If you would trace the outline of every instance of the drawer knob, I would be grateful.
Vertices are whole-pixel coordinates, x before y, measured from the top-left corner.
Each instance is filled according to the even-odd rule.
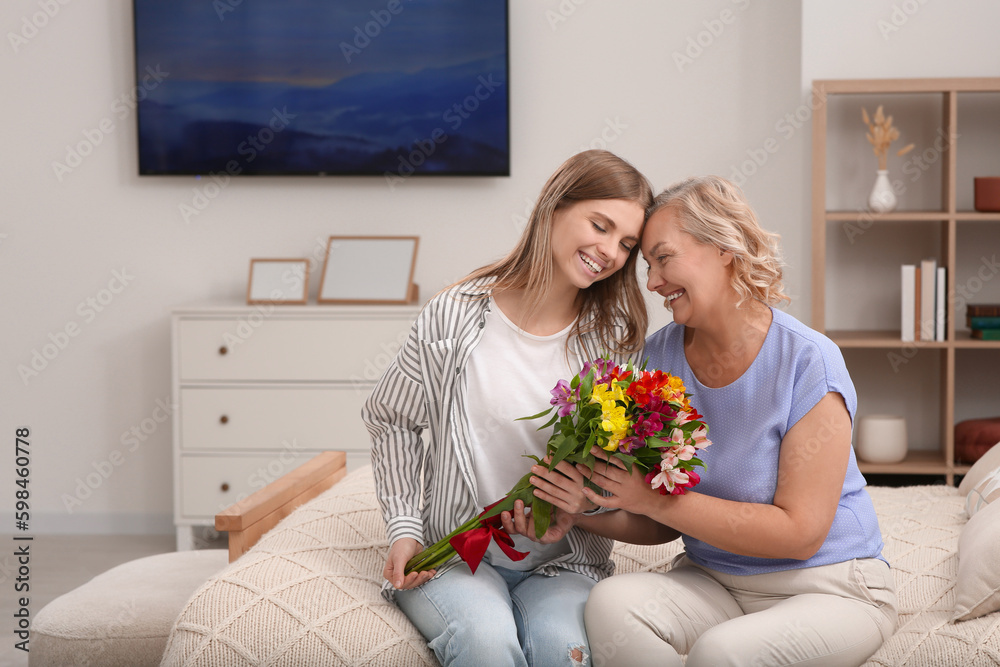
[[[219,355],[226,355],[228,352],[228,348],[225,346],[221,346],[218,351]]]
[[[230,484],[223,482],[220,487],[222,492],[228,492],[230,487]]]
[[[227,424],[229,420],[228,416],[226,415],[221,415],[219,420],[221,424]]]

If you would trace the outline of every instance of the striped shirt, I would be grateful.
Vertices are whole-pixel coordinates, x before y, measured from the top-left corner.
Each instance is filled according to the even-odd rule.
[[[386,521],[389,544],[407,536],[429,546],[481,511],[476,502],[478,494],[466,400],[464,368],[481,337],[489,307],[489,281],[485,281],[463,283],[434,297],[421,311],[395,360],[390,364],[365,403],[361,413],[372,439],[372,462],[376,491]],[[574,527],[568,535],[569,552],[532,570],[553,577],[562,568],[600,579],[613,573],[614,566],[610,558],[613,541]],[[582,368],[583,361],[597,359],[603,353],[596,333],[588,332],[570,340],[570,364]],[[621,340],[624,324],[617,323],[612,336]],[[455,561],[437,570],[439,575],[460,561]],[[625,357],[611,356],[616,363],[625,363]],[[391,585],[386,582],[383,590],[391,592]]]

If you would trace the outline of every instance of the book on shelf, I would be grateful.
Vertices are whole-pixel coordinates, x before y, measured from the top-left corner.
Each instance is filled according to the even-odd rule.
[[[966,310],[967,317],[1000,317],[1000,304],[968,304]]]
[[[966,325],[971,329],[1000,329],[1000,316],[993,317],[981,316],[966,316]]]
[[[938,267],[936,273],[935,288],[936,292],[935,297],[935,340],[943,343],[946,339],[946,311],[947,279],[945,267]]]
[[[916,287],[916,265],[901,265],[901,285],[902,293],[901,316],[901,341],[906,342],[915,342],[916,305],[915,301]]]
[[[919,341],[935,341],[935,298],[936,292],[935,285],[937,272],[936,259],[930,258],[921,261],[921,276],[919,297],[920,301]]]
[[[983,340],[1000,340],[1000,329],[972,329],[971,334],[972,338]]]

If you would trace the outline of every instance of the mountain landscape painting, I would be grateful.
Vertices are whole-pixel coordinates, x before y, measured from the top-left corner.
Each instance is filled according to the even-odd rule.
[[[412,175],[509,175],[509,136],[507,2],[503,0],[134,0],[140,174],[290,174],[407,176]]]

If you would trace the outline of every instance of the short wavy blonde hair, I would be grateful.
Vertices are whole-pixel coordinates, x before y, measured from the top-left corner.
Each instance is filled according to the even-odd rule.
[[[732,253],[732,285],[740,297],[738,307],[750,300],[757,300],[769,306],[791,301],[784,291],[782,280],[783,264],[779,243],[780,235],[762,229],[755,213],[738,187],[724,178],[711,176],[691,177],[671,186],[656,197],[647,214],[647,219],[659,210],[670,207],[676,215],[683,229],[698,241]]]

